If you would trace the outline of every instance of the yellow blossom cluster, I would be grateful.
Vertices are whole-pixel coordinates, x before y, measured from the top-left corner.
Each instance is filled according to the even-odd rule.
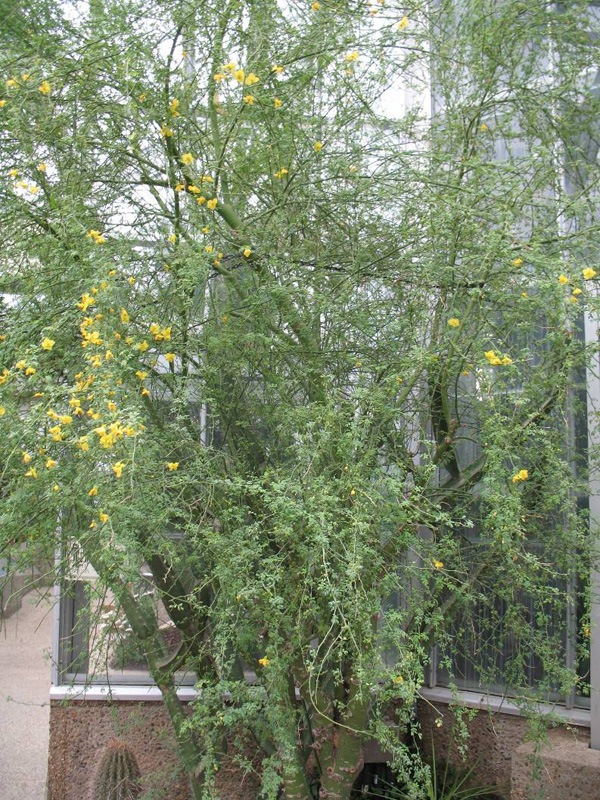
[[[257,84],[260,82],[260,78],[253,72],[245,73],[244,69],[238,68],[236,62],[231,62],[221,66],[218,71],[213,77],[216,82],[220,84],[223,80],[232,79],[241,84],[249,87]]]
[[[511,479],[514,484],[524,481],[528,479],[528,470],[522,469],[514,475],[513,475]]]
[[[494,350],[484,351],[484,355],[488,361],[490,365],[495,366],[513,364],[512,360],[509,356],[505,355],[501,358]]]
[[[92,239],[95,245],[105,244],[106,240],[104,237],[99,230],[90,229],[86,235],[86,237]]]
[[[170,326],[163,328],[157,323],[152,323],[150,326],[150,333],[154,336],[155,340],[159,342],[164,340],[167,341],[171,339],[171,328]]]

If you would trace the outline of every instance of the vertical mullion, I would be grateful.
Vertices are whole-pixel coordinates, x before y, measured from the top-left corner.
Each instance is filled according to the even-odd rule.
[[[589,495],[589,528],[591,558],[590,575],[590,697],[591,749],[600,750],[600,532],[599,528],[600,518],[600,475],[592,466],[593,453],[598,450],[600,443],[600,378],[598,350],[598,319],[586,312],[584,324],[586,345],[594,345],[593,357],[586,370],[588,433]]]

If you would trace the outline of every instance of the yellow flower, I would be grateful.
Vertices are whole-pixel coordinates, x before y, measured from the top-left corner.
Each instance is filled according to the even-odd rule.
[[[202,183],[213,183],[214,181],[214,179],[209,175],[202,175],[201,179]]]
[[[38,91],[44,95],[45,96],[49,95],[51,92],[51,86],[47,80],[44,80],[38,88]]]
[[[226,75],[220,72],[213,76],[213,79],[218,83],[219,83],[226,78]]]
[[[255,97],[253,95],[247,94],[249,95],[245,95],[243,99],[245,103],[249,105],[253,105],[255,101]]]
[[[178,108],[180,104],[179,100],[175,98],[173,98],[170,103],[169,108],[170,112],[173,117],[176,117],[180,115]]]
[[[37,165],[37,170],[41,172],[46,172],[47,170],[47,165],[43,162],[41,162],[41,163]]]
[[[6,105],[7,101],[6,99],[1,99],[0,102],[0,108],[2,108]]]
[[[348,53],[347,53],[344,59],[348,62],[355,62],[359,59],[359,55],[357,51],[352,51]]]
[[[247,258],[251,255],[252,251],[248,246],[244,249],[243,254],[243,255]]]
[[[597,273],[593,268],[587,268],[582,271],[582,274],[585,280],[589,280],[595,277]]]
[[[25,477],[37,478],[37,472],[35,468],[36,467],[32,467],[25,473]]]
[[[175,471],[177,470],[179,466],[179,462],[167,462],[166,464],[166,468],[170,471]]]
[[[90,230],[86,235],[87,237],[92,239],[95,244],[101,244],[105,243],[106,239],[104,237],[99,231],[95,230]]]
[[[53,490],[54,492],[58,492],[60,488],[58,484],[54,484],[53,486]]]
[[[112,412],[114,412],[118,409],[117,408],[116,404],[112,401],[107,401],[107,405],[108,409]]]
[[[502,364],[503,360],[498,357],[493,349],[489,351],[484,351],[484,355],[492,366],[497,366]],[[509,363],[511,363],[510,361],[509,359]]]
[[[287,173],[288,175],[288,170],[285,168],[281,168],[280,170],[275,173],[274,172],[274,177],[278,179],[282,179]]]
[[[47,469],[51,469],[57,465],[57,461],[50,458],[46,460],[46,465],[45,465]]]
[[[129,322],[130,321],[130,317],[126,309],[125,308],[121,308],[120,317],[122,323],[125,324]]]
[[[246,78],[245,81],[245,85],[248,86],[252,86],[258,84],[260,81],[259,77],[257,76],[252,72],[250,72]]]
[[[511,262],[513,266],[517,267],[521,266],[523,262],[522,258],[518,257],[518,258],[512,260],[512,262]]]
[[[16,361],[15,368],[20,369],[24,369],[26,365],[26,362],[23,360],[21,360],[17,362]]]
[[[77,445],[77,447],[83,451],[85,452],[89,451],[89,444],[87,440],[87,437],[83,436],[78,440]]]
[[[45,337],[41,343],[42,350],[43,349],[47,351],[53,350],[52,349],[55,343],[55,341],[47,337],[46,338]]]
[[[150,332],[154,335],[158,334],[160,331],[160,327],[161,326],[156,323],[152,323],[149,327]]]
[[[125,466],[124,462],[118,461],[120,462],[116,462],[112,467],[112,470],[117,478],[121,478],[122,472]]]
[[[138,370],[135,374],[138,379],[142,381],[147,377],[148,374],[149,373]]]
[[[524,469],[522,469],[512,477],[512,482],[516,484],[516,483],[527,480],[528,478],[528,470]]]
[[[132,286],[135,284],[135,278],[133,277],[129,277],[128,279],[128,283]]]
[[[163,123],[161,126],[160,131],[160,135],[164,137],[164,138],[168,138],[172,136],[173,134],[173,130],[165,124]]]
[[[165,358],[169,363],[173,363],[175,359],[175,354],[173,353],[165,353]]]
[[[271,67],[271,71],[277,74],[282,74],[284,71],[284,67],[279,65],[274,65]]]
[[[457,318],[449,318],[447,324],[451,327],[456,328],[460,326],[460,320]]]
[[[433,563],[436,569],[440,569],[444,567],[444,563],[442,561],[435,559],[434,558]]]
[[[15,178],[20,174],[18,170],[16,169],[11,169],[9,172],[9,176],[14,179]]]
[[[243,69],[237,69],[233,74],[234,79],[240,83],[244,84],[245,77],[245,73]]]
[[[398,24],[398,30],[402,30],[408,27],[409,25],[409,20],[407,16],[404,16]]]
[[[314,11],[318,11],[321,7],[320,1],[319,3],[318,0],[314,0],[314,1],[311,5],[311,9]]]
[[[206,199],[203,195],[199,195],[197,198],[197,202],[199,205],[203,205],[206,201]]]
[[[224,65],[219,69],[221,69],[227,72],[232,73],[235,71],[236,67],[237,66],[235,62],[231,62],[229,63]]]
[[[0,406],[0,417],[4,416],[6,414],[6,410],[4,406]]]
[[[275,98],[274,101],[274,105],[275,109],[277,109],[281,108],[282,104],[282,103],[281,99],[277,98]]]
[[[576,287],[575,289],[574,287],[572,294],[575,296],[582,294],[582,289],[578,287]]]
[[[180,192],[185,190],[185,185],[180,183],[179,183],[174,186],[174,191],[176,192]]]
[[[147,342],[147,341],[144,340],[135,347],[141,352],[145,352],[148,348],[149,346]]]
[[[71,415],[65,415],[60,417],[61,422],[63,425],[67,425],[73,423],[73,419]]]
[[[322,150],[323,146],[322,142],[318,141],[314,143],[314,147],[316,153],[320,152]]]
[[[92,497],[98,495],[98,491],[97,486],[93,486],[88,492],[88,496]]]
[[[569,281],[568,277],[563,274],[560,274],[558,280],[561,285],[564,285],[568,283]]]
[[[401,676],[395,676],[393,680],[395,682],[393,683],[401,684],[404,682],[404,678]]]
[[[95,521],[96,520],[92,520],[92,521],[89,526],[90,529],[94,529],[98,526],[97,525]]]
[[[482,132],[486,132],[488,130],[488,126],[484,123],[482,123],[480,127],[480,129]]]
[[[109,520],[109,516],[107,513],[103,512],[102,511],[99,515],[99,519],[101,523],[105,523]]]
[[[143,93],[138,96],[139,103],[144,101],[146,97],[146,93]]]
[[[164,340],[170,340],[171,338],[171,326],[162,329],[161,335]]]
[[[216,208],[218,203],[218,199],[217,198],[213,198],[207,202],[207,207],[212,210]]]
[[[190,165],[192,164],[194,159],[193,155],[189,152],[182,154],[181,158],[181,162],[186,165]]]
[[[150,392],[147,388],[143,388],[141,391],[141,395],[144,396],[150,396]]]
[[[261,666],[265,667],[269,666],[271,662],[270,661],[267,657],[264,657],[260,659],[259,658],[258,662]]]
[[[26,368],[25,373],[27,376],[32,375],[36,373],[36,369],[30,366]]]
[[[23,460],[24,464],[28,464],[32,459],[32,457],[29,453],[25,452],[23,454]]]
[[[206,245],[205,247],[205,251],[208,253],[212,253],[214,249],[213,246],[209,245]]]

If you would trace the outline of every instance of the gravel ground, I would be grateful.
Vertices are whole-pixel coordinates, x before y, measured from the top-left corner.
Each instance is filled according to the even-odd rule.
[[[46,595],[47,589],[43,595],[34,590],[24,597],[21,609],[4,621],[0,633],[0,800],[44,800],[46,796],[46,781],[48,748],[49,702],[48,698],[51,676],[50,652],[52,629],[52,612],[50,600]]]

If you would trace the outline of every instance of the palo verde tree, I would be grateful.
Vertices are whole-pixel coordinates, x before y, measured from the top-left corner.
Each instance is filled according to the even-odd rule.
[[[483,607],[494,645],[514,644],[502,676],[523,703],[550,692],[566,696],[578,678],[564,659],[566,608],[575,598],[585,608],[586,521],[574,500],[586,481],[579,443],[586,348],[580,335],[582,312],[596,313],[595,212],[598,46],[587,4],[510,0],[378,0],[172,0],[99,0],[62,6],[35,0],[27,8],[7,2],[0,13],[0,276],[3,294],[0,353],[2,478],[0,547],[15,569],[61,547],[58,574],[81,559],[97,570],[97,592],[109,590],[161,690],[195,799],[218,796],[218,764],[231,757],[260,772],[265,799],[347,798],[362,765],[364,741],[376,737],[420,798],[426,768],[411,763],[401,735],[412,718],[434,644],[451,675],[461,622]],[[136,588],[143,563],[180,637],[167,654],[155,617]],[[196,672],[200,691],[189,720],[176,695],[176,674],[184,665]],[[478,665],[482,681],[498,679],[493,658]],[[257,755],[250,764],[226,749],[228,740]],[[530,686],[526,653],[537,658],[538,686]],[[589,630],[580,615],[581,661]]]

